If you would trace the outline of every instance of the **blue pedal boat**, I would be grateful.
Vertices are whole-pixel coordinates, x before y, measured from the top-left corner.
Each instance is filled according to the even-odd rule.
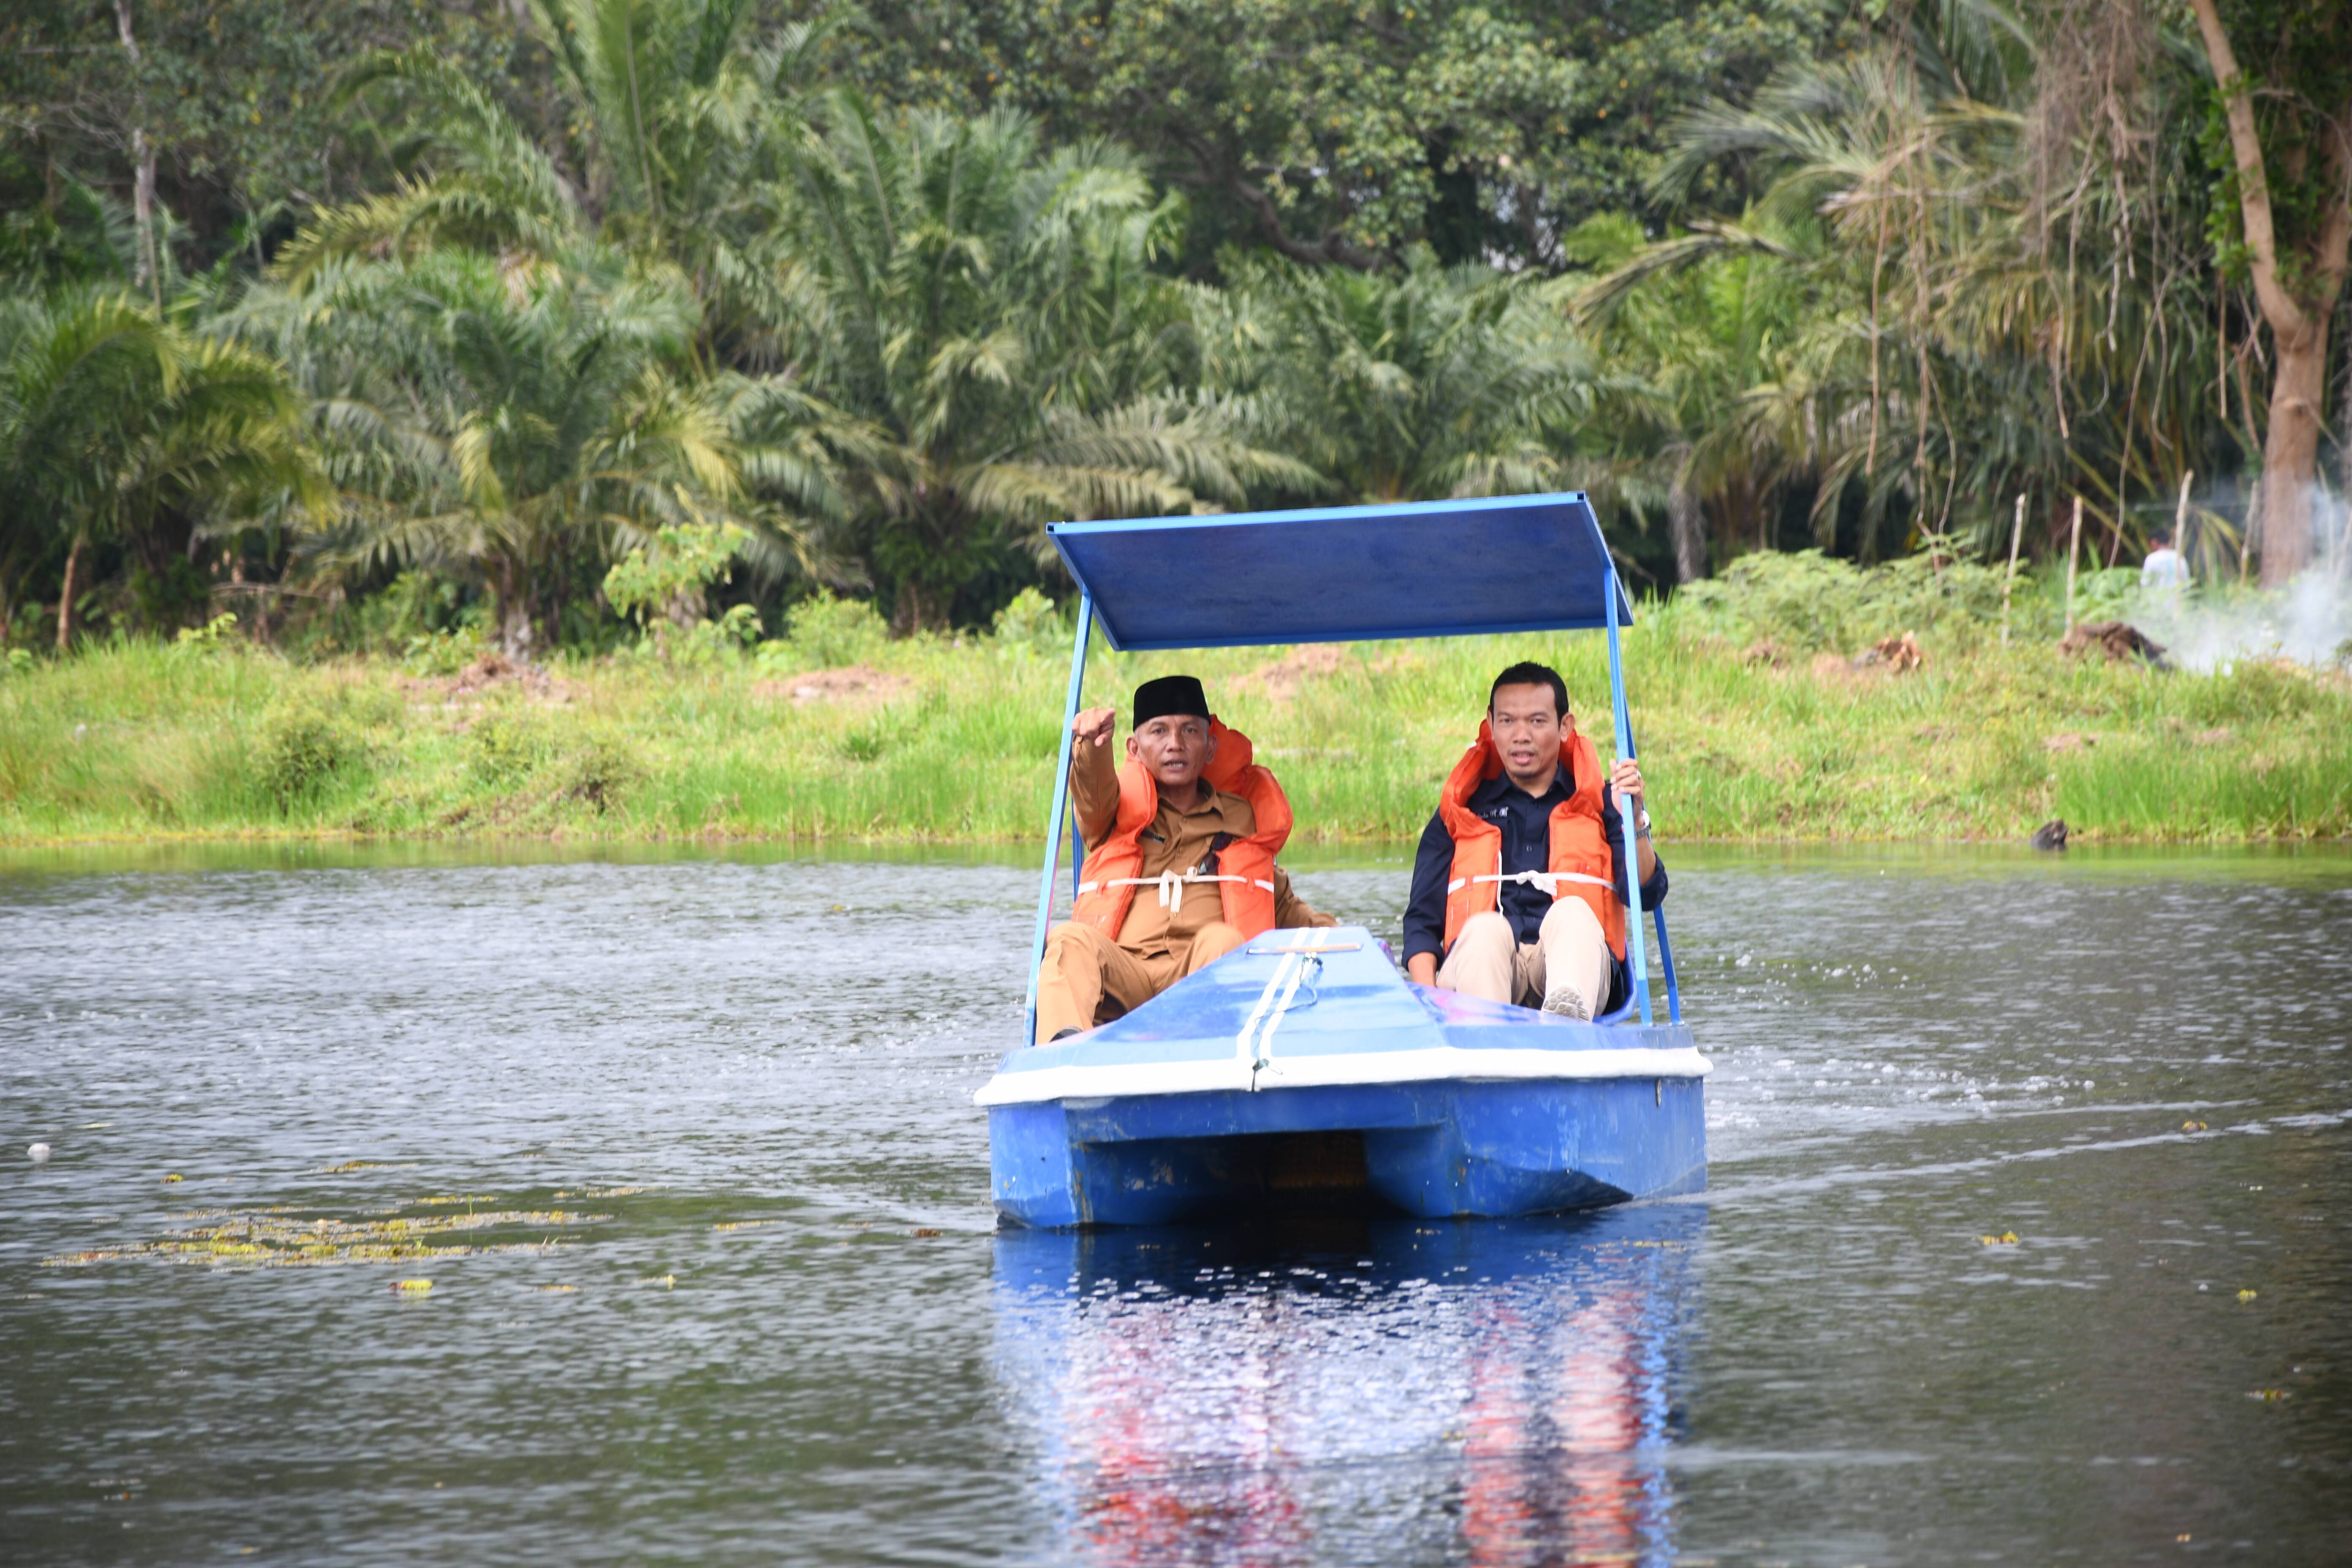
[[[1032,1227],[1171,1223],[1225,1212],[1303,1204],[1376,1206],[1423,1217],[1530,1215],[1696,1191],[1705,1186],[1704,1058],[1683,1020],[1663,912],[1652,910],[1668,1016],[1654,1021],[1643,922],[1626,925],[1632,996],[1620,1011],[1589,1024],[1412,984],[1362,927],[1270,931],[1113,1021],[1058,1043],[1013,1049],[975,1100],[989,1114],[992,1200],[1003,1220]],[[1587,497],[1574,493],[1273,513],[1057,524],[1049,532],[1081,592],[1032,953],[1030,1005],[1054,908],[1073,737],[1094,624],[1115,649],[1156,649],[1595,629],[1607,633],[1615,747],[1633,756],[1618,632],[1633,615]],[[1085,851],[1071,833],[1072,884]]]

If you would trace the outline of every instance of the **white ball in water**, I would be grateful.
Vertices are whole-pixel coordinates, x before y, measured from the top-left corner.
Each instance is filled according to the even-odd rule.
[[[36,1142],[28,1146],[26,1152],[30,1160],[36,1164],[46,1163],[49,1161],[52,1152],[50,1145],[45,1142]]]

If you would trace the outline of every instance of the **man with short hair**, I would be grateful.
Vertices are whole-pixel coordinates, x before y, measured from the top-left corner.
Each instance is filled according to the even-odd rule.
[[[1524,662],[1507,668],[1495,680],[1478,737],[1443,785],[1439,807],[1423,834],[1403,925],[1407,972],[1419,984],[1585,1020],[1614,1011],[1630,993],[1624,928],[1631,899],[1619,803],[1635,814],[1642,908],[1655,908],[1667,893],[1666,875],[1651,842],[1641,773],[1633,760],[1619,758],[1604,778],[1592,743],[1576,729],[1561,676],[1544,665]]]
[[[1289,803],[1269,771],[1255,764],[1249,740],[1213,719],[1196,677],[1171,676],[1145,682],[1135,690],[1126,765],[1114,772],[1109,743],[1116,721],[1110,708],[1089,709],[1074,719],[1070,783],[1074,817],[1088,850],[1070,921],[1053,929],[1039,972],[1034,1038],[1039,1044],[1068,1037],[1123,1014],[1272,928],[1330,927],[1336,921],[1298,900],[1275,858],[1292,828]]]

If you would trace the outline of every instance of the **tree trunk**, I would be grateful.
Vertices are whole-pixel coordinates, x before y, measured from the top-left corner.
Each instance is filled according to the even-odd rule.
[[[85,540],[78,534],[71,544],[66,564],[58,611],[56,647],[61,656],[68,651],[73,627],[72,615],[78,570],[85,549]]]
[[[895,636],[902,637],[912,636],[927,627],[927,617],[923,594],[919,585],[911,581],[903,581],[897,585],[894,595],[892,623],[891,630]]]
[[[520,662],[529,662],[533,641],[532,616],[528,589],[528,571],[510,557],[501,557],[498,563],[497,605],[500,650]]]
[[[1669,489],[1667,505],[1669,533],[1679,584],[1697,582],[1706,575],[1707,565],[1704,519],[1696,500],[1679,473]]]
[[[2213,0],[2190,0],[2223,103],[2239,185],[2241,214],[2256,298],[2276,351],[2259,508],[2262,522],[2262,579],[2266,587],[2283,584],[2308,565],[2312,558],[2317,442],[2324,395],[2328,323],[2341,294],[2352,237],[2352,100],[2321,129],[2327,175],[2323,205],[2303,242],[2282,267],[2263,152],[2252,109],[2254,84],[2242,76]]]
[[[142,125],[133,125],[131,134],[134,168],[134,213],[138,250],[134,262],[134,284],[161,304],[160,260],[154,233],[155,153]],[[142,58],[133,29],[128,0],[113,0],[120,39],[131,61],[135,79]],[[143,90],[134,84],[135,101],[143,106]]]
[[[154,227],[155,153],[142,128],[133,128],[133,147],[136,168],[134,183],[134,217],[139,237],[134,284],[147,290],[160,309],[162,289],[160,260]]]
[[[2314,550],[2314,508],[2317,487],[2317,456],[2327,356],[2326,316],[2312,312],[2312,329],[2293,342],[2274,332],[2277,353],[2263,453],[2261,560],[2262,579],[2266,587],[2284,584],[2311,565]]]

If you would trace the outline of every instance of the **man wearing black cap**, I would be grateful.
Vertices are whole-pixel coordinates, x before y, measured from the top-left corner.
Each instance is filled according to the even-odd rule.
[[[1138,687],[1124,768],[1115,767],[1110,745],[1116,717],[1108,707],[1086,710],[1075,719],[1070,783],[1076,824],[1089,847],[1072,918],[1050,935],[1038,980],[1036,1038],[1042,1044],[1123,1014],[1269,929],[1333,925],[1334,920],[1298,900],[1274,858],[1291,829],[1289,805],[1268,770],[1254,765],[1249,740],[1213,719],[1198,679],[1171,675]]]

